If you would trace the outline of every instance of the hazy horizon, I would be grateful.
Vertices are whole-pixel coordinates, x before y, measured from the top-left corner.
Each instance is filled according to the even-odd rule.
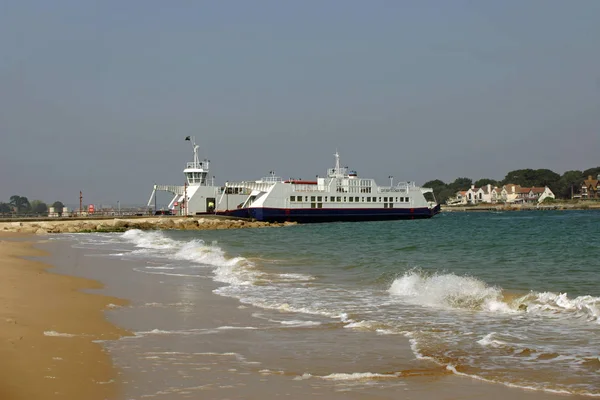
[[[509,170],[547,168],[561,174],[568,170],[585,170],[599,165],[600,143],[600,2],[592,0],[458,1],[389,2],[335,1],[178,2],[140,1],[117,2],[41,1],[7,1],[0,4],[0,130],[0,203],[16,194],[39,200],[77,204],[81,189],[86,204],[146,204],[154,183],[183,185],[183,168],[193,155],[185,136],[195,136],[217,182],[260,178],[275,169],[278,176],[311,178],[333,166],[333,153],[338,149],[342,163],[383,185],[389,177],[421,183],[435,179],[450,182],[459,177],[502,179]]]

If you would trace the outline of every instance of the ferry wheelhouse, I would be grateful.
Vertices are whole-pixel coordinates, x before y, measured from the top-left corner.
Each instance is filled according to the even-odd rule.
[[[184,185],[154,185],[152,193],[148,202],[148,208],[151,208],[153,199],[156,205],[156,193],[162,191],[171,193],[173,196],[168,206],[169,213],[173,215],[193,215],[212,214],[218,211],[225,211],[235,207],[246,200],[251,191],[246,189],[218,186],[214,182],[214,177],[210,177],[209,173],[210,159],[200,160],[198,154],[199,147],[195,141],[195,137],[188,136],[185,140],[190,141],[193,147],[193,162],[187,162],[184,171],[185,181]]]
[[[413,182],[401,182],[393,186],[379,186],[374,179],[364,179],[359,177],[356,171],[349,171],[347,167],[341,167],[339,154],[335,152],[335,167],[328,169],[326,177],[319,177],[314,181],[289,179],[285,181],[273,175],[258,181],[227,183],[226,187],[251,192],[237,210],[226,212],[230,215],[253,218],[260,221],[280,222],[289,221],[304,223],[320,222],[385,220],[430,218],[440,212],[440,205],[436,202],[432,189],[419,187]]]

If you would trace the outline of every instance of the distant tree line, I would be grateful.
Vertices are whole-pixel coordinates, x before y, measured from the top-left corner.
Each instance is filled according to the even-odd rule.
[[[44,202],[40,200],[33,200],[30,202],[27,197],[16,195],[12,195],[8,203],[0,202],[0,214],[31,214],[36,215],[47,214],[49,206]],[[54,207],[55,212],[61,214],[64,206],[63,202],[57,201],[50,205],[50,207]]]
[[[470,178],[462,177],[455,179],[454,182],[448,184],[438,179],[427,182],[422,186],[432,188],[439,203],[444,203],[449,197],[454,197],[457,192],[467,190],[473,185],[476,187],[482,187],[489,184],[500,187],[507,184],[515,184],[525,187],[541,187],[548,186],[557,198],[566,199],[570,199],[572,194],[576,194],[580,193],[583,182],[590,175],[595,178],[600,174],[600,166],[582,171],[576,170],[566,171],[562,176],[548,169],[522,169],[511,171],[500,181],[486,178],[480,179],[474,182]]]

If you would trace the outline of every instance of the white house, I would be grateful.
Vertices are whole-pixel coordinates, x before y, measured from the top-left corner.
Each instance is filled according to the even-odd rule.
[[[457,192],[454,198],[449,198],[446,202],[446,204],[451,206],[460,205],[466,205],[467,203],[467,191],[460,191],[458,192]]]
[[[481,203],[497,203],[498,199],[499,192],[495,190],[498,188],[492,186],[491,184],[487,184],[480,188],[476,188],[473,184],[467,192],[467,199],[468,203],[474,204]]]
[[[467,190],[466,195],[468,204],[475,204],[479,203],[483,201],[483,192],[481,188],[477,188],[473,185],[471,185],[471,188]]]
[[[555,196],[551,190],[546,186],[542,188],[540,187],[521,187],[520,185],[508,184],[503,187],[501,194],[503,200],[508,203],[533,203],[537,202],[540,203],[547,198],[555,198]]]
[[[550,198],[555,199],[555,196],[553,192],[546,186],[544,188],[534,187],[532,187],[529,194],[529,198],[536,200],[539,203],[543,202],[546,198]]]
[[[508,184],[503,186],[501,193],[501,197],[503,202],[510,203],[521,202],[520,194],[521,186],[513,184]]]

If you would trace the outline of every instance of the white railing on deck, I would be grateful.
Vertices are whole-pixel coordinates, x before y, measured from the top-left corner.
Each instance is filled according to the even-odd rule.
[[[154,185],[154,190],[159,191],[164,191],[172,193],[176,195],[184,195],[185,191],[185,187],[183,186],[169,185]]]
[[[193,162],[187,162],[186,167],[186,169],[197,169],[208,170],[208,165],[210,164],[206,161],[202,162],[197,162],[199,163]]]
[[[384,193],[396,192],[400,192],[404,193],[409,191],[409,189],[417,187],[415,186],[417,185],[413,182],[399,182],[396,186],[392,187],[379,187],[377,192]]]
[[[255,190],[265,192],[269,190],[276,182],[254,182],[246,181],[244,182],[228,182],[224,185],[228,188],[240,188],[250,190]]]

